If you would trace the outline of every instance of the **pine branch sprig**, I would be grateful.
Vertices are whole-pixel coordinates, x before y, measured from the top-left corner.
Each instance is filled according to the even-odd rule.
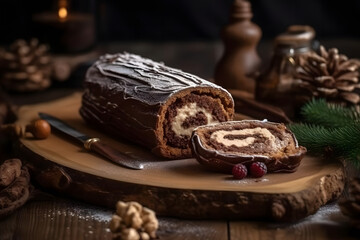
[[[319,155],[323,152],[325,148],[329,147],[332,140],[332,135],[331,133],[332,131],[326,128],[321,126],[303,123],[300,123],[296,124],[290,124],[288,127],[295,135],[300,145],[305,146],[309,152]]]
[[[320,155],[325,153],[325,151],[331,150],[334,156],[350,162],[356,167],[360,168],[360,113],[359,109],[354,107],[350,108],[346,108],[339,105],[329,104],[324,100],[315,99],[311,101],[302,108],[302,114],[305,120],[305,123],[293,123],[288,126],[290,130],[294,133],[299,143],[307,148],[309,152],[316,155]]]
[[[301,113],[304,118],[305,122],[306,122],[326,127],[335,128],[342,127],[349,124],[353,124],[355,122],[360,122],[360,110],[354,107],[348,108],[343,107],[339,105],[327,103],[325,99],[314,99],[303,107]]]
[[[333,141],[332,146],[337,155],[341,156],[345,159],[353,162],[355,165],[360,166],[360,160],[359,162],[360,156],[360,124],[353,124],[337,129],[333,130]]]

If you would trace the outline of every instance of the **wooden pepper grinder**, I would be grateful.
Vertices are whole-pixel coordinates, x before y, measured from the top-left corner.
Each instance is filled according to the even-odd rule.
[[[261,61],[257,53],[256,48],[262,34],[261,29],[251,21],[252,15],[251,6],[250,2],[243,0],[235,0],[233,4],[229,24],[222,30],[222,38],[224,45],[224,53],[217,65],[215,71],[215,82],[227,89],[233,89],[244,90],[251,93],[254,93],[255,85],[255,75],[260,65]]]

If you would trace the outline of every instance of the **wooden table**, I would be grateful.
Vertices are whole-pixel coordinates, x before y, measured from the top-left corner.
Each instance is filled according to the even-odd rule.
[[[342,215],[336,203],[332,203],[321,208],[316,214],[296,223],[291,224],[281,223],[238,221],[206,221],[183,220],[171,218],[160,218],[160,227],[158,231],[158,235],[161,240],[174,240],[178,239],[187,240],[206,239],[210,240],[243,239],[255,240],[259,239],[263,240],[272,239],[326,239],[359,239],[360,232],[352,229],[346,217]],[[96,239],[111,239],[112,235],[108,227],[114,209],[109,209],[101,208],[88,204],[67,199],[57,196],[40,194],[36,199],[31,200],[24,206],[9,217],[0,222],[0,240],[19,239],[32,239],[41,240],[50,239],[54,240],[59,239],[89,240]]]
[[[188,220],[169,218],[160,218],[160,227],[158,233],[160,239],[258,239],[287,239],[291,238],[298,239],[359,239],[360,233],[351,227],[347,217],[343,216],[335,202],[323,207],[315,214],[295,223],[279,223],[255,221],[228,221]],[[52,195],[41,193],[31,200],[9,217],[0,221],[0,240],[7,239],[111,239],[111,233],[108,228],[109,221],[115,209],[107,209],[68,199],[58,195]],[[49,92],[40,98],[34,97],[31,102],[44,101],[55,96],[62,96],[64,92],[59,95],[59,91]],[[28,99],[22,99],[18,96],[13,100],[17,103],[29,103]]]

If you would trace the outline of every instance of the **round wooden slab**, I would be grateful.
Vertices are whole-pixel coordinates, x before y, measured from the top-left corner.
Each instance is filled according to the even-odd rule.
[[[43,112],[56,116],[77,129],[93,137],[98,137],[109,144],[145,163],[145,170],[131,170],[115,165],[99,156],[86,151],[78,143],[54,130],[50,137],[44,140],[37,140],[30,138],[20,139],[17,145],[21,159],[26,160],[34,178],[39,185],[85,201],[114,208],[116,201],[137,201],[148,207],[153,209],[160,215],[197,219],[253,219],[287,221],[298,220],[316,212],[321,206],[338,197],[344,188],[344,174],[341,164],[307,156],[303,160],[298,170],[294,173],[268,174],[259,179],[248,178],[243,180],[235,180],[229,175],[210,172],[205,169],[194,159],[172,160],[161,159],[153,155],[146,149],[129,143],[122,139],[113,139],[90,127],[82,120],[78,112],[81,102],[81,94],[77,93],[68,97],[52,102],[41,104],[25,106],[19,110],[19,124],[26,124],[38,118],[38,112]]]

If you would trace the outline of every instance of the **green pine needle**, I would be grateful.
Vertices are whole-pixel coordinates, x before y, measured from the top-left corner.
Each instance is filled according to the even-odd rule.
[[[301,113],[304,118],[305,122],[306,122],[326,127],[334,128],[341,127],[345,126],[349,124],[353,124],[355,122],[360,122],[360,113],[357,109],[353,108],[346,108],[339,105],[331,104],[327,103],[324,99],[314,99],[306,104],[302,109]]]
[[[346,155],[348,156],[355,155],[352,153],[356,153],[360,151],[360,124],[352,124],[341,128],[335,129],[332,132],[332,144],[334,148],[335,151],[342,155]]]
[[[346,108],[338,105],[331,105],[321,98],[310,102],[303,107],[301,112],[305,120],[305,123],[295,123],[288,126],[290,130],[294,133],[300,145],[305,146],[308,150],[311,153],[319,155],[330,149],[336,157],[341,158],[352,163],[356,167],[360,168],[360,111],[354,107],[350,108]]]
[[[330,146],[331,140],[331,130],[328,129],[321,126],[314,125],[303,123],[300,123],[296,124],[292,124],[288,126],[290,130],[294,133],[300,145],[305,146],[309,152],[313,153],[314,154],[321,154],[324,150],[325,148]]]

